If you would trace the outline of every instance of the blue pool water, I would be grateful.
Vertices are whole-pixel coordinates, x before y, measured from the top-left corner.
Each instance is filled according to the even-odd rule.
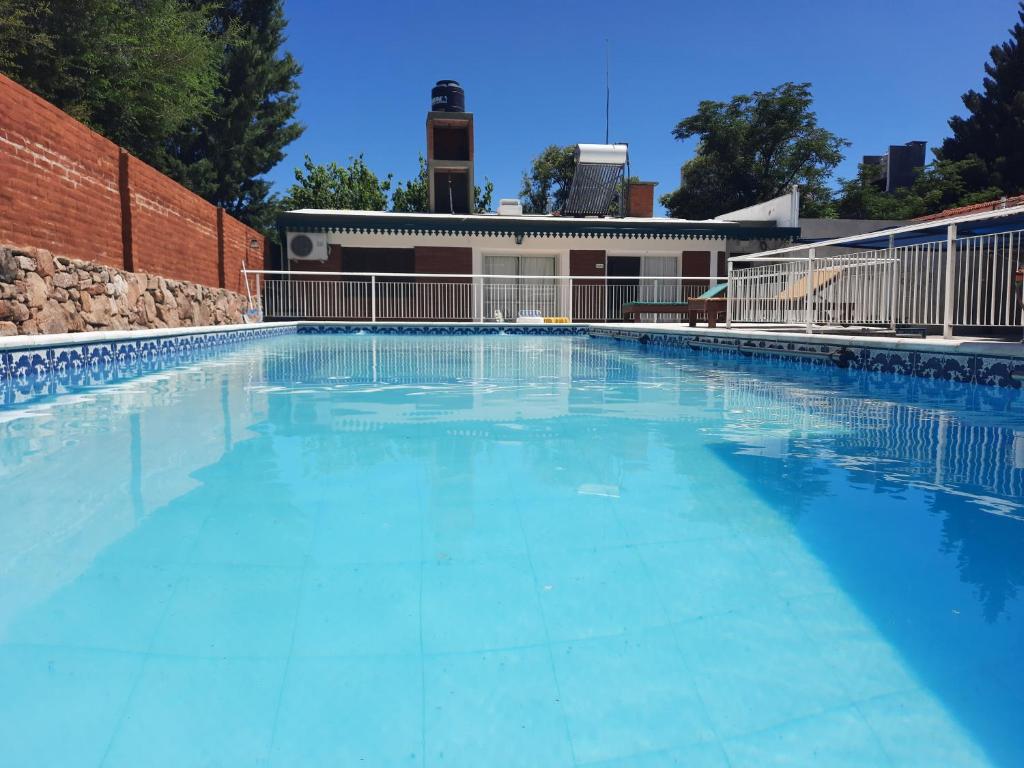
[[[244,346],[211,361],[0,411],[0,763],[4,766],[817,766],[1024,766],[1024,400],[1020,392],[907,378],[659,351],[584,338],[359,336],[284,336]]]

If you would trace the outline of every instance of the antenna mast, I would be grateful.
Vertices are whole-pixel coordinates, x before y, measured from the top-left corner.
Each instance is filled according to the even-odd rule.
[[[610,122],[610,66],[609,43],[607,37],[605,41],[606,47],[606,123],[605,144],[609,144]]]

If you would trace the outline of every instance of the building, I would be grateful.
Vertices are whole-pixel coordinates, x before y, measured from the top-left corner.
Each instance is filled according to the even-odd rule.
[[[747,209],[704,222],[654,217],[654,182],[631,183],[625,202],[627,216],[524,215],[518,200],[502,200],[497,213],[473,213],[473,114],[466,112],[463,90],[453,81],[441,81],[434,89],[426,122],[430,213],[335,210],[297,210],[284,213],[277,218],[284,245],[288,285],[267,283],[265,312],[268,317],[312,316],[342,319],[376,318],[478,320],[514,317],[523,308],[580,320],[619,319],[622,302],[641,298],[672,301],[700,293],[726,275],[727,257],[788,244],[799,235],[798,210],[787,201],[778,216],[759,209]],[[315,306],[302,300],[308,294],[335,297]],[[387,284],[390,294],[379,296],[378,283]]]
[[[881,167],[881,172],[879,182],[882,189],[888,193],[912,186],[916,178],[918,171],[926,165],[926,141],[911,141],[901,145],[890,145],[887,153],[882,155],[864,155],[862,161],[863,165]]]
[[[465,98],[463,90],[455,80],[444,80],[438,82],[432,90],[431,109],[427,114],[426,127],[427,164],[430,212],[462,214],[472,213],[474,204],[474,137],[473,114],[465,111]]]

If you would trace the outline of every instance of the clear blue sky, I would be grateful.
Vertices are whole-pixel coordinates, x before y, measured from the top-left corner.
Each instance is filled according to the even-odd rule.
[[[302,65],[299,118],[308,128],[270,175],[278,192],[286,189],[306,152],[320,163],[362,153],[374,172],[410,179],[425,148],[424,120],[435,80],[456,78],[466,90],[467,109],[475,114],[477,184],[486,175],[495,182],[495,198],[517,196],[521,174],[535,154],[550,143],[603,142],[605,38],[609,39],[612,95],[611,139],[630,143],[633,174],[659,182],[658,195],[678,186],[679,166],[693,154],[693,142],[674,141],[670,130],[703,99],[721,100],[788,81],[811,81],[820,125],[853,142],[838,175],[852,176],[861,155],[885,152],[887,145],[922,138],[932,149],[947,133],[947,117],[963,111],[960,96],[968,88],[979,88],[991,45],[1004,41],[1016,18],[1017,0],[737,0],[612,3],[517,0],[510,2],[442,2],[405,0],[350,3],[286,0],[289,48]]]

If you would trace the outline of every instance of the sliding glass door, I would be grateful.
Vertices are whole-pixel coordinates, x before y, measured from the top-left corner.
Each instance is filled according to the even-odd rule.
[[[558,315],[557,280],[543,278],[555,276],[555,256],[485,254],[483,262],[484,274],[498,277],[488,277],[483,280],[484,302],[484,318],[497,319],[497,312],[504,320],[514,320],[522,310],[536,310],[545,316]]]

